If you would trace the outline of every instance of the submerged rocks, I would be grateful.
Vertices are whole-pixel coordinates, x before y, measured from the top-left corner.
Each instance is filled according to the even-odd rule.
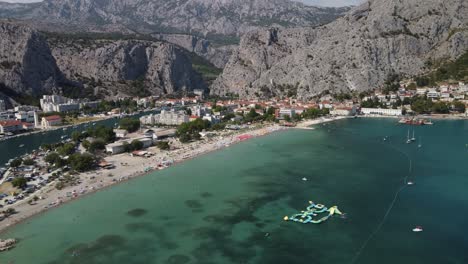
[[[0,252],[8,250],[14,247],[17,242],[17,240],[13,239],[8,239],[4,240],[0,239]]]

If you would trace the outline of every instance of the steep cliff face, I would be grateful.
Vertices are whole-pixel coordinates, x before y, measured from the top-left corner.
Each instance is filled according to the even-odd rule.
[[[215,66],[219,68],[224,68],[236,46],[235,45],[215,46],[208,40],[191,35],[185,34],[153,34],[152,36],[157,39],[166,41],[177,45],[204,58],[210,62]]]
[[[4,5],[3,9],[9,8],[9,12],[2,12],[0,7],[0,16],[31,19],[39,26],[52,28],[51,24],[62,28],[83,30],[118,31],[160,32],[173,33],[198,33],[204,35],[208,34],[239,35],[256,28],[264,26],[311,26],[329,22],[342,15],[349,8],[323,8],[307,6],[298,2],[287,0],[153,0],[149,1],[141,0],[103,0],[99,1],[87,0],[47,0],[30,8],[24,5]]]
[[[51,91],[58,88],[64,79],[56,64],[54,57],[51,55],[49,47],[43,37],[37,32],[27,27],[20,25],[7,22],[0,22],[0,83],[7,87],[3,89],[9,89],[14,92],[19,93],[38,94]]]
[[[192,68],[190,59],[180,48],[169,43],[137,40],[103,40],[50,38],[49,41],[52,48],[52,54],[56,59],[58,67],[70,80],[80,81],[107,91],[107,95],[114,95],[121,93],[135,95],[168,94],[195,89],[205,89],[206,86],[199,76]]]
[[[247,34],[243,37],[239,48],[232,56],[223,73],[212,86],[211,91],[216,94],[234,93],[246,97],[256,97],[280,95],[292,95],[301,98],[308,98],[325,90],[343,91],[356,90],[360,91],[376,88],[383,84],[390,74],[415,75],[424,71],[426,62],[431,59],[453,59],[466,52],[468,45],[468,3],[463,0],[372,0],[356,8],[345,16],[327,25],[313,29],[309,28],[259,30]]]

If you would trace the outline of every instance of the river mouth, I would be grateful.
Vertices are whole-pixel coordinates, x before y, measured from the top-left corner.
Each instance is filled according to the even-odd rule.
[[[457,230],[468,217],[462,210],[457,215],[449,214],[458,208],[466,208],[468,201],[461,186],[466,186],[466,164],[462,162],[466,150],[459,146],[467,127],[465,122],[449,122],[428,128],[419,128],[416,132],[424,137],[424,149],[405,145],[406,127],[396,126],[393,120],[359,120],[342,120],[319,127],[315,130],[293,130],[250,140],[155,173],[95,193],[34,218],[7,231],[3,236],[19,238],[20,242],[14,250],[0,254],[0,259],[17,263],[298,263],[350,263],[369,236],[381,222],[396,192],[408,174],[408,157],[412,160],[413,171],[410,176],[416,184],[402,191],[388,217],[371,241],[359,254],[356,263],[402,263],[441,263],[448,259],[464,262],[466,258],[467,238]],[[330,207],[335,205],[346,214],[346,218],[333,217],[320,224],[301,224],[283,220],[284,216],[298,213],[306,208],[310,200]],[[446,225],[440,223],[440,215],[452,215],[451,223]],[[416,234],[410,231],[416,225],[424,225],[424,232]],[[454,240],[455,244],[441,245],[447,238]],[[451,152],[450,157],[436,154]],[[440,134],[452,136],[440,140]],[[389,141],[382,142],[385,135]]]

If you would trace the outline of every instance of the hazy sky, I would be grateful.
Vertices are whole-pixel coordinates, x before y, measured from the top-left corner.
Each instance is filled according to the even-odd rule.
[[[298,0],[310,5],[327,6],[331,6],[335,7],[339,6],[356,5],[364,1],[365,0]],[[9,2],[18,2],[22,3],[33,2],[39,2],[42,0],[0,0],[0,1]]]

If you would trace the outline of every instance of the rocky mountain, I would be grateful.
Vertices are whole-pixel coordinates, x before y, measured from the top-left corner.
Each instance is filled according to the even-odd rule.
[[[179,47],[169,43],[140,40],[80,39],[74,39],[59,37],[49,37],[48,39],[58,66],[67,78],[94,87],[105,96],[115,96],[121,94],[141,96],[159,94],[172,94],[184,91],[188,92],[194,89],[206,89],[206,85],[199,74],[193,70],[191,61],[184,50]]]
[[[172,33],[189,33],[195,35],[240,35],[253,29],[265,26],[313,26],[330,22],[343,14],[349,8],[325,8],[308,6],[301,3],[289,0],[98,0],[46,0],[39,4],[35,4],[30,8],[25,5],[4,4],[0,5],[0,9],[8,9],[8,11],[0,11],[4,17],[24,19],[31,19],[36,26],[53,30],[104,31],[132,32],[147,33],[153,32]]]
[[[57,66],[47,43],[41,34],[25,26],[7,22],[2,22],[0,25],[0,83],[3,87],[1,92],[5,93],[7,88],[11,88],[11,92],[35,94],[39,94],[52,91],[66,81]]]
[[[355,8],[346,15],[329,24],[315,28],[303,28],[287,29],[271,28],[267,30],[258,30],[247,34],[242,38],[239,49],[235,51],[221,76],[216,80],[210,90],[215,94],[238,94],[243,97],[296,96],[300,98],[309,98],[326,90],[333,91],[361,91],[376,88],[382,85],[391,74],[418,75],[426,70],[426,63],[431,60],[446,60],[455,59],[468,50],[468,2],[464,0],[371,0]]]
[[[75,35],[49,34],[45,35],[24,25],[0,20],[0,96],[16,97],[26,95],[36,96],[46,93],[56,92],[70,94],[75,96],[92,95],[99,95],[103,96],[165,94],[176,93],[196,89],[205,89],[206,85],[199,74],[193,70],[190,58],[186,51],[176,45],[166,42],[159,41],[114,39],[83,38]]]
[[[236,47],[236,45],[231,45],[215,46],[209,41],[203,38],[202,38],[187,34],[152,34],[154,38],[178,45],[179,46],[204,58],[209,61],[215,66],[220,69],[224,68],[230,57],[233,51]]]

